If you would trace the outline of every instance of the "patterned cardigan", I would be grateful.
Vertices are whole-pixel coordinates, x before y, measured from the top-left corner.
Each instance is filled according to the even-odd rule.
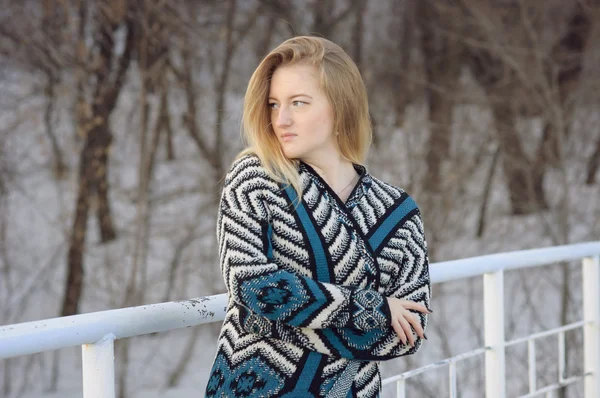
[[[297,163],[303,192],[299,206],[295,190],[278,184],[269,177],[256,155],[246,155],[233,163],[226,177],[217,218],[217,233],[221,269],[229,295],[229,303],[219,339],[217,352],[206,389],[207,397],[378,397],[382,386],[378,361],[415,353],[423,343],[414,331],[415,347],[402,343],[391,326],[390,310],[385,297],[390,296],[416,301],[430,308],[430,286],[427,249],[421,217],[415,202],[402,190],[372,177],[363,165],[353,164],[360,178],[345,204],[311,166],[301,161]],[[427,315],[412,311],[419,317],[422,327],[426,327]]]

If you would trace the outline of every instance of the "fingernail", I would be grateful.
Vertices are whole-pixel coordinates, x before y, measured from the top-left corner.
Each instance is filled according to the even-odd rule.
[[[423,335],[426,340],[428,339],[425,333]]]

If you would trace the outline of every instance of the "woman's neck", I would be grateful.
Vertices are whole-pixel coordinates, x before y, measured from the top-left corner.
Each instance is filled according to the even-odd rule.
[[[334,159],[329,161],[313,162],[309,160],[304,162],[310,165],[321,177],[338,196],[350,193],[357,179],[357,173],[353,165],[350,161],[343,159]]]

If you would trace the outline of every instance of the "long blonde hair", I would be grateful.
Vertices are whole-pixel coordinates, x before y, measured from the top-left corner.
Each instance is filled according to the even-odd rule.
[[[271,78],[276,68],[302,63],[315,66],[320,76],[320,86],[332,106],[334,118],[334,131],[338,132],[337,138],[341,154],[345,159],[357,164],[364,164],[372,139],[372,128],[369,115],[367,94],[365,86],[357,66],[340,46],[324,38],[308,36],[297,36],[285,41],[269,53],[261,62],[251,76],[245,96],[243,109],[242,136],[248,146],[236,156],[236,160],[248,154],[256,154],[268,173],[275,181],[292,185],[300,199],[303,195],[297,168],[297,160],[286,158],[271,125],[270,109],[268,105]]]

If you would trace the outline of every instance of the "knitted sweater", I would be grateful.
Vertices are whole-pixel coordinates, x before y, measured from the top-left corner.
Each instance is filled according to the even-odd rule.
[[[378,397],[382,386],[378,361],[415,353],[423,343],[415,333],[415,347],[402,343],[391,326],[390,311],[386,297],[391,296],[418,302],[430,308],[430,288],[427,249],[420,213],[415,203],[404,191],[371,176],[364,166],[353,164],[360,178],[345,204],[310,165],[299,160],[298,167],[302,188],[301,204],[294,209],[298,197],[290,186],[279,185],[269,177],[256,155],[246,155],[233,163],[226,176],[217,217],[217,235],[221,268],[229,295],[229,303],[218,342],[217,352],[206,389],[207,397]],[[428,315],[414,311],[425,329]]]

